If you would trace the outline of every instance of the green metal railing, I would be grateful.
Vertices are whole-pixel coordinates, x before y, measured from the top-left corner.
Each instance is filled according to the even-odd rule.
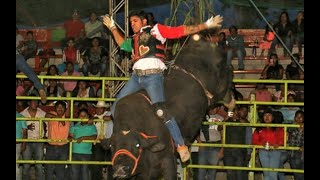
[[[225,137],[225,132],[226,126],[235,126],[258,127],[284,127],[284,145],[276,149],[295,150],[299,150],[299,147],[291,147],[287,146],[286,137],[288,127],[299,127],[298,125],[292,124],[261,124],[257,123],[257,105],[304,106],[304,102],[297,102],[291,103],[287,102],[288,84],[292,83],[297,84],[303,84],[304,80],[266,80],[244,79],[234,79],[233,83],[261,83],[284,84],[284,102],[261,102],[252,100],[248,101],[237,101],[236,104],[246,104],[250,105],[250,112],[247,116],[251,123],[239,123],[217,122],[203,123],[208,125],[210,124],[223,125],[223,137]],[[197,143],[193,143],[192,146],[226,147],[231,148],[251,148],[252,150],[251,159],[249,163],[249,167],[221,166],[202,165],[190,164],[184,167],[184,179],[187,179],[187,168],[198,168],[232,170],[244,170],[252,172],[257,171],[268,171],[287,172],[304,173],[304,170],[295,169],[271,168],[260,168],[255,166],[256,149],[264,148],[263,146],[257,145],[229,144],[225,144],[225,138],[221,144]],[[72,161],[72,143],[70,143],[69,154],[69,158],[67,161],[29,160],[17,160],[16,163],[46,164],[88,164],[111,165],[110,161],[106,162],[96,161]],[[101,80],[103,88],[106,81],[125,81],[130,78],[108,77],[81,77],[59,76],[38,76],[41,80],[42,84],[44,79],[76,80]],[[66,97],[48,97],[47,100],[65,100],[70,101],[70,112],[73,112],[73,101],[96,101],[100,100],[107,101],[114,101],[116,98],[88,98]],[[85,119],[77,119],[73,118],[73,113],[70,113],[70,118],[48,118],[16,118],[16,120],[25,120],[30,121],[39,120],[41,125],[43,121],[88,121]],[[56,140],[44,139],[16,139],[16,142],[71,142],[67,140]],[[40,97],[16,96],[16,99],[30,100],[33,99],[40,100]],[[99,140],[84,140],[83,142],[99,143]],[[40,137],[43,137],[41,126],[39,126]],[[16,75],[16,78],[27,78],[23,75]],[[105,97],[105,89],[102,88],[102,97]],[[253,174],[251,173],[248,178],[253,180]],[[103,126],[103,120],[93,120],[96,122],[101,122]],[[73,140],[72,142],[77,142]]]

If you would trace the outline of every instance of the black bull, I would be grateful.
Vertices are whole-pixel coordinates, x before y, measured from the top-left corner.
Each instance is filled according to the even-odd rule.
[[[176,158],[173,152],[175,149],[168,130],[162,121],[154,113],[148,100],[141,94],[145,92],[139,92],[122,98],[117,104],[114,120],[114,133],[110,139],[102,141],[102,145],[106,148],[111,147],[113,158],[112,160],[115,178],[124,179],[128,178],[149,180],[163,178],[167,180],[176,180]],[[233,106],[231,93],[232,75],[231,69],[226,66],[226,62],[222,58],[220,51],[212,44],[202,39],[196,41],[192,37],[187,46],[183,48],[175,62],[176,67],[165,74],[165,82],[166,104],[169,114],[175,117],[186,143],[189,144],[194,141],[198,133],[206,112],[208,106],[208,102],[213,103],[219,101],[223,101],[227,105]],[[213,94],[213,98],[209,102],[204,89]]]

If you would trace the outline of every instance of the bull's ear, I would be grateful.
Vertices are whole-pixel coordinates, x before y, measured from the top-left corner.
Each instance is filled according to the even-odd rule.
[[[155,152],[161,151],[166,148],[165,144],[156,137],[157,138],[149,138],[147,139],[141,138],[141,147],[144,148],[148,148],[150,151]]]
[[[107,139],[103,138],[105,139],[100,140],[101,144],[101,146],[104,148],[102,149],[109,150],[111,146],[110,139],[109,138]]]

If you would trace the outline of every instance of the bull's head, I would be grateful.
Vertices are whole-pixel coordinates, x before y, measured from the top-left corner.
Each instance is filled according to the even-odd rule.
[[[165,144],[161,142],[157,136],[149,136],[141,132],[136,131],[132,130],[130,131],[121,131],[113,134],[110,139],[105,139],[101,141],[101,145],[106,149],[111,149],[112,155],[112,164],[114,173],[113,176],[114,178],[125,179],[130,177],[138,173],[137,167],[138,167],[140,162],[140,158],[143,156],[145,151],[157,152],[162,150],[165,148]]]

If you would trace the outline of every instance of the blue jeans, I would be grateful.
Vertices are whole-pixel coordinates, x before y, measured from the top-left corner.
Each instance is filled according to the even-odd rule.
[[[22,159],[21,158],[21,143],[17,144],[16,145],[16,160]],[[16,163],[16,180],[21,180],[21,168],[20,170],[19,165],[20,164]]]
[[[280,164],[279,168],[284,168],[284,165],[287,160],[288,160],[288,155],[287,150],[280,150],[281,154],[280,155]],[[283,180],[287,179],[285,177],[285,173],[283,172],[278,172],[278,180]]]
[[[131,94],[139,91],[140,90],[145,89],[147,92],[151,100],[152,104],[165,101],[164,86],[164,77],[162,73],[158,73],[160,74],[152,74],[144,76],[139,76],[136,74],[132,74],[131,78],[129,80],[116,97],[117,99],[113,104],[111,108],[112,115],[114,115],[116,105],[119,100],[124,97]],[[165,124],[169,130],[172,137],[175,143],[176,147],[179,145],[184,145],[184,141],[181,134],[180,130],[173,116],[172,118],[165,123]]]
[[[72,180],[89,180],[89,165],[87,164],[72,164],[71,168],[72,170]],[[92,156],[91,154],[83,154],[73,153],[72,155],[72,159],[75,161],[90,161]]]
[[[304,160],[303,153],[298,151],[293,151],[295,152],[289,151],[290,153],[290,161],[289,159],[290,163],[291,169],[303,169],[304,171]],[[294,175],[294,180],[304,180],[304,174],[302,173],[293,173]]]
[[[43,160],[44,154],[44,143],[43,143],[30,142],[26,143],[26,150],[22,153],[23,155],[23,159],[26,160]],[[37,180],[44,180],[44,176],[43,165],[41,164],[35,164],[36,170],[36,174]],[[30,164],[26,163],[24,163],[23,166],[23,180],[29,180],[30,178]],[[32,158],[33,157],[35,158]]]
[[[16,54],[16,73],[20,70],[22,72],[32,81],[36,89],[37,88],[38,90],[43,89],[44,89],[44,86],[40,81],[36,74],[33,70],[26,62],[24,58],[21,54]]]
[[[68,154],[69,144],[61,145],[51,145],[49,143],[46,149],[46,160],[62,160],[64,161],[68,159]],[[55,180],[53,179],[62,180],[67,179],[65,176],[66,172],[65,168],[65,164],[46,164],[45,168],[46,170],[46,180]],[[56,178],[54,178],[54,171],[56,174]]]
[[[284,43],[287,48],[288,48],[290,52],[292,52],[293,46],[292,38],[287,36],[285,37],[280,37],[281,39]],[[280,43],[280,41],[276,38],[275,37],[273,41],[272,41],[268,56],[271,54],[269,53],[276,53],[276,48],[275,50],[276,45]],[[283,49],[284,51],[284,55],[287,56],[289,55],[287,54],[289,54],[285,48]]]
[[[236,53],[238,60],[238,68],[240,69],[244,69],[244,64],[243,60],[244,58],[244,54],[242,50],[240,49],[234,50],[231,49],[227,50],[227,65],[230,66],[231,66],[231,62],[234,55],[233,53]]]
[[[259,157],[261,164],[262,167],[265,168],[279,168],[280,164],[280,159],[281,151],[279,150],[270,150],[268,151],[263,149],[259,149]],[[263,174],[264,180],[277,180],[277,178],[278,172],[272,171],[263,171]]]
[[[218,154],[221,148],[219,147],[201,147],[200,145],[198,155],[199,153],[198,161],[199,165],[218,165],[219,161],[218,156]],[[201,180],[206,180],[204,179],[211,180],[215,180],[216,176],[216,169],[206,169],[200,168],[198,174],[198,179]]]

